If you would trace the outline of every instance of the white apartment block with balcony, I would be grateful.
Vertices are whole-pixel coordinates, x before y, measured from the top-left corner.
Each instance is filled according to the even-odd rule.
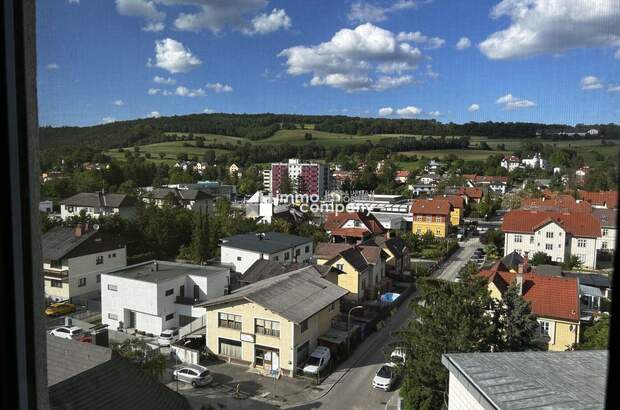
[[[160,261],[150,261],[101,273],[101,297],[102,323],[115,330],[122,329],[139,331],[158,336],[165,329],[184,326],[205,314],[204,310],[196,306],[201,303],[228,293],[230,281],[230,269],[222,266],[206,266]]]

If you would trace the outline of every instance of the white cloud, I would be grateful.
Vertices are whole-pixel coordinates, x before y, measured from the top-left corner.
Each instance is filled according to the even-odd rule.
[[[262,35],[271,33],[281,29],[288,30],[291,26],[291,20],[283,9],[276,9],[274,8],[270,14],[261,14],[253,18],[251,22],[251,27],[243,30],[244,34],[251,35],[258,34]]]
[[[469,38],[465,37],[461,37],[458,41],[455,46],[457,50],[463,50],[468,48],[471,46],[471,42]]]
[[[294,76],[308,74],[312,76],[309,84],[313,86],[325,85],[350,91],[359,91],[372,90],[379,91],[412,83],[413,76],[399,74],[403,72],[414,70],[424,57],[420,50],[406,42],[399,41],[393,33],[369,23],[365,23],[353,29],[340,29],[329,41],[311,46],[296,46],[283,50],[278,56],[287,58],[287,73]],[[383,74],[393,72],[399,73],[398,76],[387,76]]]
[[[497,104],[503,105],[504,109],[509,110],[519,109],[524,108],[528,108],[532,107],[536,105],[535,103],[529,100],[515,97],[511,94],[507,94],[498,98],[496,101]]]
[[[190,89],[186,87],[182,86],[178,86],[175,90],[174,94],[178,96],[187,97],[201,97],[206,95],[206,93],[204,89],[200,88],[194,89]]]
[[[179,73],[189,71],[202,64],[202,61],[180,42],[169,38],[155,41],[155,60],[154,64],[149,58],[147,65],[164,69],[171,73]]]
[[[422,113],[422,109],[419,108],[414,106],[407,106],[396,110],[396,114],[397,114],[402,117],[406,118],[410,118],[415,117]]]
[[[608,88],[607,89],[608,92],[620,92],[620,85],[609,84]]]
[[[206,84],[206,88],[211,89],[213,92],[218,93],[226,93],[231,92],[234,90],[233,89],[230,85],[218,83],[210,83]]]
[[[67,3],[72,4],[79,4],[80,2],[80,0],[67,0]]]
[[[581,80],[581,89],[584,90],[594,90],[603,88],[603,84],[599,78],[591,75],[587,75],[589,76],[584,76]]]
[[[118,13],[123,16],[139,17],[146,20],[146,25],[141,29],[145,31],[160,31],[164,29],[164,25],[162,22],[167,15],[157,9],[154,1],[142,0],[116,0],[116,8]]]
[[[116,121],[117,120],[113,117],[104,117],[103,119],[102,117],[101,123],[106,124],[112,123]]]
[[[419,1],[407,0],[398,0],[388,6],[381,6],[362,1],[358,1],[353,3],[347,17],[349,21],[355,23],[378,22],[385,21],[388,17],[388,15],[399,11],[410,9],[417,9]]]
[[[156,111],[152,111],[146,116],[149,118],[157,118],[161,117],[161,116],[160,112]]]
[[[214,33],[221,31],[224,27],[229,26],[238,30],[247,30],[251,23],[247,21],[246,15],[257,12],[268,4],[268,0],[220,0],[216,1],[208,0],[162,0],[169,4],[193,5],[198,7],[198,11],[190,13],[181,13],[174,21],[175,28],[179,30],[197,32],[207,29]]]
[[[392,107],[383,107],[378,110],[378,115],[381,116],[388,116],[392,115],[394,111]]]
[[[50,63],[45,67],[49,70],[56,70],[60,69],[60,65],[56,63]]]
[[[445,42],[445,40],[439,37],[429,37],[423,34],[419,31],[414,32],[401,32],[397,34],[396,39],[397,41],[406,42],[413,42],[424,45],[424,48],[429,49],[436,49],[441,47]]]
[[[471,112],[475,112],[479,110],[481,105],[474,103],[468,107],[468,111]]]
[[[149,96],[150,95],[156,95],[160,93],[161,93],[162,90],[158,88],[149,88],[147,92]]]
[[[210,114],[210,113],[214,113],[216,111],[214,110],[209,108],[205,108],[203,111],[203,113]]]
[[[439,77],[439,74],[433,70],[433,68],[431,64],[428,64],[427,66],[426,75],[430,78],[435,79]]]
[[[124,104],[123,100],[119,99],[118,99],[114,101],[113,100],[113,105],[118,106],[123,106]]]
[[[493,33],[479,45],[480,50],[490,59],[503,59],[525,57],[541,54],[557,54],[570,49],[600,47],[620,47],[620,4],[618,0],[503,0],[491,10],[491,18],[509,17],[512,23],[506,29]],[[615,57],[620,59],[620,48]]]
[[[170,77],[167,78],[159,76],[155,76],[152,81],[158,84],[171,85],[175,85],[177,81]]]
[[[443,114],[439,111],[432,111],[428,112],[428,115],[434,117],[438,117],[442,115]]]

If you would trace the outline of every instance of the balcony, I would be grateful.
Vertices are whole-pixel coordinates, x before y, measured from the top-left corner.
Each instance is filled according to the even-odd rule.
[[[178,304],[192,306],[205,301],[199,298],[194,298],[188,297],[176,296],[175,303]]]
[[[60,270],[62,269],[44,269],[43,272],[45,277],[48,277],[58,279],[63,279],[68,277],[69,271],[68,269]]]

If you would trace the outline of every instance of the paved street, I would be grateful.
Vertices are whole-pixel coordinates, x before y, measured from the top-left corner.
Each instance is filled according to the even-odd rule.
[[[460,243],[461,247],[458,251],[451,256],[436,273],[436,277],[448,281],[455,281],[459,272],[470,260],[476,248],[483,247],[477,236],[466,240]]]

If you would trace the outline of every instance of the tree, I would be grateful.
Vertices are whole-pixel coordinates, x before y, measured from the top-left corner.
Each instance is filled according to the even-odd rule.
[[[160,159],[164,159],[166,155],[166,153],[165,152],[161,152],[157,155],[159,155]]]
[[[501,300],[495,302],[494,317],[496,337],[494,351],[523,351],[531,349],[537,350],[541,347],[536,338],[536,334],[538,327],[538,323],[535,316],[531,311],[530,304],[521,297],[520,290],[516,282],[517,281],[513,281],[503,295]]]
[[[579,257],[575,255],[570,255],[566,261],[562,264],[562,268],[566,270],[580,269],[583,267],[583,263]]]
[[[208,260],[210,255],[209,232],[209,221],[207,215],[203,215],[202,211],[195,213],[191,242],[186,246],[181,247],[180,256],[183,259],[188,259],[194,262],[202,264]]]
[[[485,313],[492,302],[488,291],[486,280],[466,273],[459,283],[445,282],[437,280],[424,280],[420,282],[420,289],[424,299],[416,298],[410,305],[417,319],[410,321],[405,330],[400,333],[400,342],[405,349],[408,358],[403,369],[403,381],[401,392],[406,409],[437,409],[443,406],[448,377],[447,371],[441,363],[441,354],[448,352],[483,352],[490,351],[494,331],[491,317]]]
[[[546,254],[546,253],[539,251],[535,253],[534,254],[529,262],[533,265],[537,265],[550,264],[551,262],[551,257]]]
[[[113,350],[117,352],[123,357],[140,366],[145,373],[158,378],[163,375],[167,367],[166,356],[156,352],[147,345],[145,341],[139,338],[130,338],[119,344],[113,346]]]
[[[577,350],[588,350],[607,349],[609,340],[609,331],[610,317],[607,315],[602,315],[594,319],[594,323],[586,327],[584,325],[581,341],[576,347]]]

